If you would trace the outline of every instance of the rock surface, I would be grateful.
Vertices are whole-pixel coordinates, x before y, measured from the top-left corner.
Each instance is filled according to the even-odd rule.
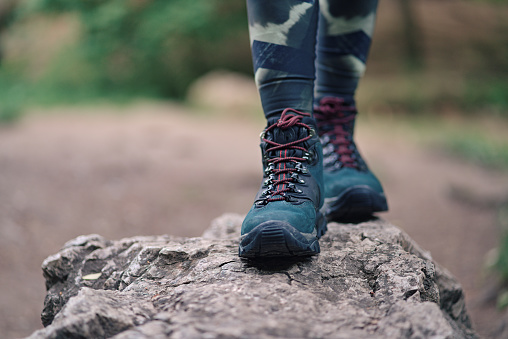
[[[319,256],[297,261],[244,261],[237,256],[238,232],[243,217],[236,215],[225,215],[215,221],[201,238],[178,238],[167,236],[136,237],[114,241],[107,240],[98,235],[81,236],[65,244],[62,250],[44,261],[43,270],[48,291],[41,318],[46,328],[33,333],[29,338],[62,338],[73,337],[106,338],[300,338],[476,338],[468,317],[461,287],[447,271],[433,262],[429,254],[424,251],[401,230],[381,219],[354,225],[330,223],[328,232],[320,241],[322,252]]]

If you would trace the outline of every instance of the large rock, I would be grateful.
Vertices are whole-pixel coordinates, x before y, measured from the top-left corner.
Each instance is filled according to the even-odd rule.
[[[302,260],[245,261],[237,257],[238,233],[242,218],[236,215],[225,215],[214,222],[201,238],[178,238],[167,236],[139,237],[109,241],[97,235],[81,236],[67,243],[62,250],[44,261],[43,268],[48,292],[41,318],[46,328],[33,333],[30,338],[59,338],[76,337],[99,338],[268,338],[272,337],[311,338],[476,338],[467,315],[461,287],[447,271],[441,268],[400,229],[382,220],[377,220],[356,225],[329,224],[329,232],[321,239],[322,254]]]

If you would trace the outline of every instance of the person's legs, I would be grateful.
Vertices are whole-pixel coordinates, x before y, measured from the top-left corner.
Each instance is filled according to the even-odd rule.
[[[315,47],[318,12],[318,0],[247,0],[252,51],[256,82],[259,90],[268,125],[261,135],[261,146],[264,172],[263,183],[255,199],[254,204],[244,220],[242,226],[239,253],[242,257],[298,256],[319,253],[318,238],[326,231],[326,221],[320,210],[324,200],[322,154],[322,149],[317,133],[315,121],[312,117]]]
[[[315,105],[314,112],[323,146],[324,164],[325,202],[322,210],[329,220],[340,221],[349,221],[369,217],[373,212],[384,211],[388,209],[383,189],[379,181],[370,171],[356,148],[353,138],[356,111],[354,95],[360,79],[364,72],[374,26],[378,0],[320,0],[320,16],[316,66],[317,72],[315,91]]]
[[[360,79],[363,75],[374,29],[378,0],[320,0],[319,36],[318,38],[316,67],[317,71],[317,77],[315,89],[315,101],[319,102],[323,97],[338,97],[343,99],[347,104],[354,105],[354,96]]]
[[[319,9],[318,0],[247,0],[250,38],[256,84],[257,84],[266,118],[279,116],[284,109],[290,107],[299,111],[312,112],[315,71],[314,65],[318,15]]]

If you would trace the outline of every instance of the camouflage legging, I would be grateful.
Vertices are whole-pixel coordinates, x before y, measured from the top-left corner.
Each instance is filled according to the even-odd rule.
[[[312,111],[313,100],[318,100],[325,96],[335,96],[343,98],[347,102],[354,104],[354,95],[358,82],[364,71],[374,26],[378,0],[247,0],[250,36],[256,83],[259,90],[266,118],[277,116],[284,109],[289,107],[308,112]]]

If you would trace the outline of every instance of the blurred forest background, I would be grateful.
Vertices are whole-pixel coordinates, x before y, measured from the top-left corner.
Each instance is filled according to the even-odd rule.
[[[214,114],[213,100],[200,100],[196,88],[208,75],[226,74],[223,79],[252,77],[245,0],[0,0],[0,136],[15,133],[16,126],[33,116],[51,121],[55,111],[76,114],[103,110],[103,105],[121,107],[115,111],[136,112],[139,102],[178,104],[178,110],[201,117]],[[382,0],[366,75],[361,84],[358,99],[362,120],[368,130],[380,130],[383,137],[398,133],[424,148],[430,147],[455,160],[459,169],[471,166],[485,172],[488,178],[508,173],[508,19],[508,4],[502,0]],[[451,196],[492,216],[491,238],[496,240],[495,248],[485,259],[483,250],[479,252],[482,267],[473,269],[475,276],[486,267],[492,268],[488,277],[494,281],[484,288],[474,284],[473,294],[483,295],[497,316],[473,321],[485,337],[508,303],[508,182],[497,187],[502,193],[485,197],[469,190],[451,189]],[[27,335],[41,325],[33,320],[43,303],[38,291],[36,296],[20,302],[20,306],[32,309],[11,313],[19,317],[26,316],[27,321],[0,321],[0,330],[14,336]],[[0,154],[0,203],[11,204],[7,189],[15,152],[11,148]],[[25,269],[37,270],[43,258],[59,248],[53,243],[31,256]],[[14,255],[5,251],[0,253],[0,264],[5,276],[6,268],[19,280],[24,270],[14,270]],[[163,232],[163,228],[145,229],[138,225],[126,233],[110,231],[103,224],[105,234],[115,237]],[[14,208],[0,207],[0,235],[8,233],[9,214],[21,213]],[[249,113],[256,130],[262,125],[262,114],[258,106],[242,108]],[[203,225],[189,231],[177,231],[177,235],[198,235]],[[254,194],[258,177],[250,179],[248,199]],[[217,197],[199,200],[201,193],[193,191],[191,198],[206,203]],[[235,92],[232,85],[228,96],[242,96],[244,92]],[[435,253],[431,241],[423,245]],[[227,114],[242,120],[239,112]],[[12,304],[12,299],[4,298],[4,305]],[[236,208],[235,202],[230,202],[231,210]],[[218,95],[216,102],[227,97]]]
[[[53,0],[3,0],[0,4],[0,121],[8,122],[23,114],[27,107],[97,102],[102,100],[124,102],[139,98],[184,99],[190,84],[199,77],[214,69],[222,69],[251,74],[251,63],[244,1],[232,0],[128,0],[87,0],[75,1]],[[439,116],[446,114],[472,115],[508,119],[508,28],[506,4],[500,0],[439,1],[393,0],[381,5],[385,14],[379,19],[368,67],[368,78],[361,102],[364,106],[379,104],[378,114],[391,113],[414,116],[420,114]],[[508,166],[508,153],[501,145],[487,142],[474,145],[466,140],[450,140],[455,151],[493,165]],[[390,81],[390,92],[377,84]]]

